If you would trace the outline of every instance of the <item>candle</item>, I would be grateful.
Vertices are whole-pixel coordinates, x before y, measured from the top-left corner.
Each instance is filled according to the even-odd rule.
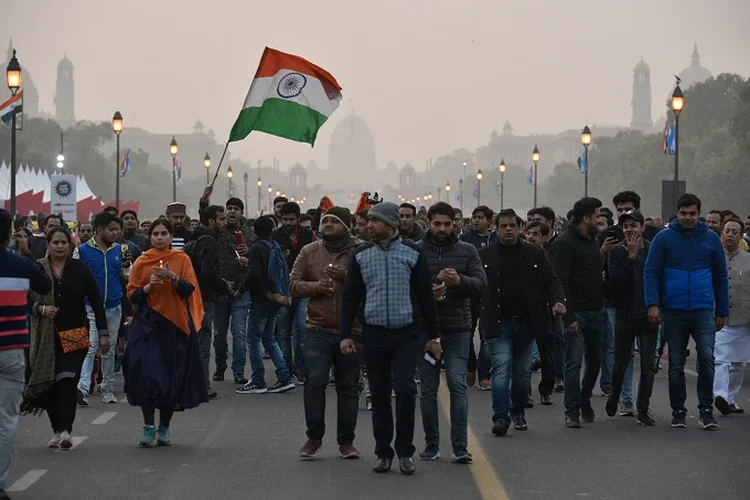
[[[162,268],[163,266],[163,260],[160,260],[159,263],[159,267]]]

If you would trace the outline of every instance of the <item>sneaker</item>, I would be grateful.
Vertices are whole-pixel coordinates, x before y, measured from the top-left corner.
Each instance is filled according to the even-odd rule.
[[[372,400],[371,396],[367,395],[365,398],[365,403],[366,411],[372,411]]]
[[[617,413],[618,406],[618,402],[616,398],[610,396],[607,401],[606,405],[605,406],[605,410],[608,416],[610,417],[614,417]]]
[[[208,388],[208,395],[209,399],[215,399],[218,395],[218,393],[212,389],[210,388]]]
[[[55,432],[57,433],[54,433],[52,438],[48,443],[48,448],[50,448],[54,449],[59,448],[60,445],[61,435],[59,432]]]
[[[685,414],[680,413],[682,414],[673,415],[673,418],[671,423],[671,427],[676,428],[685,428],[687,427],[686,422],[686,418]]]
[[[479,389],[482,391],[491,391],[491,384],[490,380],[486,379],[479,382]]]
[[[161,426],[157,429],[157,446],[171,446],[172,443],[170,435],[169,427]]]
[[[156,428],[152,425],[144,425],[143,428],[142,434],[138,442],[140,447],[152,447],[156,438]]]
[[[234,373],[234,381],[235,385],[244,385],[248,383],[248,379],[244,377],[245,376],[241,373]]]
[[[467,372],[465,375],[467,387],[472,387],[475,385],[477,377],[476,372]]]
[[[735,403],[731,403],[729,406],[730,413],[740,414],[744,414],[744,409],[740,407]]]
[[[59,443],[60,448],[64,450],[68,450],[72,448],[73,444],[72,438],[69,432],[65,431],[60,434],[60,445]]]
[[[646,426],[654,426],[656,422],[655,421],[647,412],[645,413],[639,413],[637,417],[637,421],[639,425]]]
[[[344,459],[360,459],[360,453],[358,449],[351,444],[345,444],[343,445],[339,445],[339,456]]]
[[[581,426],[579,416],[576,412],[575,414],[572,414],[566,415],[565,419],[566,427],[569,428],[581,428]]]
[[[226,367],[220,370],[218,367],[212,377],[213,381],[224,381],[224,377],[225,377],[224,373],[226,369]]]
[[[593,409],[589,408],[590,409],[582,409],[581,412],[581,420],[585,423],[594,423],[595,419],[595,414]]]
[[[635,414],[632,402],[625,402],[620,405],[620,410],[619,414],[620,416],[631,417],[635,416]]]
[[[103,390],[101,393],[101,398],[103,403],[108,404],[117,404],[118,400],[115,396],[113,392],[114,391],[107,390]]]
[[[496,436],[504,436],[508,433],[509,424],[503,421],[499,421],[494,423],[492,429],[492,433]]]
[[[293,376],[295,381],[297,385],[304,385],[306,381],[306,377],[304,373],[300,370],[301,371],[296,371]]]
[[[77,404],[80,406],[87,406],[89,405],[88,394],[83,391],[79,388],[77,390]]]
[[[524,415],[515,415],[511,418],[514,424],[514,429],[520,431],[524,431],[528,429],[528,426],[525,419]]]
[[[463,464],[472,463],[473,459],[472,455],[467,451],[464,450],[462,451],[452,453],[451,457],[451,461],[455,463]]]
[[[612,389],[608,387],[605,387],[601,389],[601,396],[606,397],[608,397],[612,395]]]
[[[553,405],[553,403],[552,399],[550,395],[540,395],[540,401],[542,405]]]
[[[559,393],[564,393],[564,384],[562,380],[563,379],[556,379],[555,382],[554,388],[554,392]]]
[[[268,389],[268,392],[273,393],[282,393],[291,390],[295,389],[296,386],[292,380],[287,381],[289,382],[284,382],[278,381]]]
[[[714,405],[721,414],[725,416],[729,415],[731,412],[730,406],[728,402],[725,398],[721,396],[717,396],[714,401]]]
[[[719,427],[717,422],[713,415],[711,411],[702,412],[699,418],[699,422],[700,422],[704,430],[715,430]]]
[[[318,440],[308,439],[300,450],[299,457],[303,459],[311,459],[315,457],[322,446],[322,440]]]
[[[532,395],[530,394],[528,395],[527,396],[527,400],[525,406],[526,409],[530,409],[534,407],[534,399]]]
[[[240,394],[261,394],[269,392],[267,387],[257,387],[253,382],[249,382],[243,386],[235,388],[235,393]]]
[[[435,446],[427,446],[424,451],[419,454],[419,459],[425,461],[435,460],[439,458],[439,448]]]

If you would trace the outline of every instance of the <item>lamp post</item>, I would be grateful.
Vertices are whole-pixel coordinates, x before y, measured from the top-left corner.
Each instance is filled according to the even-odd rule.
[[[123,118],[120,112],[116,111],[113,116],[112,123],[112,129],[116,136],[116,150],[115,171],[116,175],[115,204],[119,215],[120,209],[120,163],[119,165],[120,157],[120,134],[123,129]]]
[[[231,166],[232,165],[229,165],[227,171],[227,176],[229,184],[229,197],[233,196],[232,190],[233,192],[233,170]]]
[[[61,170],[59,171],[63,173],[64,165],[64,133],[60,133],[61,139],[60,143],[61,145],[59,153],[56,158],[56,167]]]
[[[249,177],[247,172],[245,172],[243,176],[244,186],[244,204],[247,210],[249,210],[247,189]]]
[[[267,189],[268,194],[269,208],[269,213],[272,213],[273,209],[272,204],[272,198],[271,200],[273,190],[271,185],[269,185]]]
[[[589,169],[588,160],[588,150],[590,143],[591,145],[592,137],[591,132],[588,126],[585,126],[582,132],[581,137],[581,141],[584,148],[584,156],[586,168],[585,173],[584,171],[585,185],[584,196],[588,198],[588,173]]]
[[[445,187],[446,197],[446,202],[450,204],[450,193],[451,187],[449,182],[447,182]]]
[[[678,195],[679,167],[679,116],[684,106],[684,96],[679,84],[680,82],[679,77],[672,95],[672,107],[675,117],[675,139],[674,164],[673,206],[676,207]]]
[[[460,182],[459,181],[460,193],[460,207],[462,214],[464,210],[464,200],[463,183],[463,179],[467,178],[466,177],[466,174],[467,162],[463,161],[463,176]]]
[[[16,158],[16,112],[14,111],[11,118],[11,174],[10,195],[11,201],[10,205],[11,217],[14,220],[16,212],[16,175],[17,171]],[[16,50],[14,49],[6,70],[6,81],[12,96],[15,96],[21,85],[22,81],[22,70],[16,56]]]
[[[536,144],[532,153],[532,159],[534,163],[534,189],[533,208],[537,208],[537,199],[538,169],[538,164],[540,157],[540,153],[537,146]]]
[[[209,173],[211,166],[211,159],[207,151],[204,157],[204,166],[206,170],[207,186],[209,185],[210,181],[209,177]]]
[[[261,160],[259,160],[258,163],[258,176],[257,180],[258,194],[258,211],[259,215],[262,210],[261,204],[262,190],[261,168]]]
[[[481,181],[483,177],[483,173],[482,173],[481,169],[479,169],[476,175],[477,181],[477,197],[478,201],[477,202],[478,206],[481,205]]]
[[[504,174],[507,168],[503,158],[500,163],[499,170],[501,175],[500,188],[500,207],[502,211],[504,208]]]
[[[176,157],[179,150],[177,142],[174,135],[170,143],[170,153],[173,159],[173,169],[172,167],[173,175],[173,202],[176,202],[176,177],[177,173],[176,164]]]

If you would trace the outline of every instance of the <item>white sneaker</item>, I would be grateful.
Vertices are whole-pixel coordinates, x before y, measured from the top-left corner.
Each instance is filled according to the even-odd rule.
[[[62,449],[67,450],[71,449],[73,445],[72,438],[69,432],[65,431],[60,434],[60,438],[59,447]]]
[[[114,395],[113,391],[105,390],[104,389],[101,393],[102,395],[101,397],[104,404],[114,404],[118,403],[118,399]]]
[[[53,449],[61,447],[60,446],[61,438],[61,434],[59,433],[54,433],[53,437],[52,438],[48,443],[48,448],[53,448]]]

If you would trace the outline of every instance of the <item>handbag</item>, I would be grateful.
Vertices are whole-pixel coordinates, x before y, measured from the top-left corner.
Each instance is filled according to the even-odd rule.
[[[89,333],[87,327],[82,327],[61,331],[54,325],[60,339],[63,351],[66,354],[73,351],[84,349],[88,349],[91,347],[91,343],[89,339]]]

